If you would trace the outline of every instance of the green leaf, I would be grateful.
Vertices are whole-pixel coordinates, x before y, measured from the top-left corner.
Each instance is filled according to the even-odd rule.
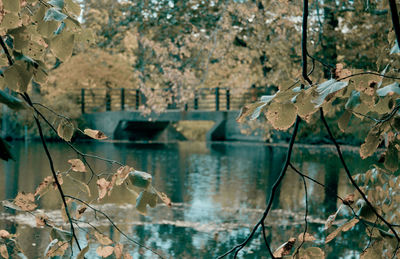
[[[70,142],[74,133],[75,128],[73,124],[69,121],[65,119],[62,119],[57,129],[57,132],[59,136],[60,137],[66,141]]]
[[[60,9],[64,8],[64,0],[51,0],[47,2],[49,3],[47,4],[49,4]]]
[[[273,102],[269,107],[267,111],[267,118],[274,128],[281,130],[285,130],[292,126],[296,119],[297,114],[296,109],[296,107],[291,103],[281,103]]]
[[[345,110],[344,112],[338,120],[338,125],[339,129],[343,132],[345,132],[348,126],[350,119],[352,115],[352,112],[349,110]]]
[[[60,60],[65,61],[72,55],[72,53],[74,45],[74,41],[75,35],[72,33],[67,31],[63,31],[63,32],[52,39],[50,43],[50,47],[54,55],[57,56]]]
[[[67,15],[63,13],[59,10],[56,8],[52,7],[47,10],[45,15],[44,17],[44,21],[62,21],[68,17]]]
[[[336,81],[335,79],[331,79],[331,80],[326,81],[319,85],[318,86],[316,90],[318,92],[319,96],[312,101],[312,102],[317,105],[315,106],[316,108],[320,107],[328,96],[329,95],[333,95],[338,91],[344,88],[348,85],[348,82],[346,82]]]
[[[28,46],[28,44],[31,38],[31,32],[24,26],[18,28],[10,30],[9,33],[13,38],[14,48],[15,50],[19,50],[19,51]]]
[[[135,170],[134,172],[130,172],[129,174],[129,178],[131,182],[134,186],[142,188],[146,188],[151,184],[152,180],[152,176],[146,172],[138,171]]]
[[[10,108],[17,111],[20,110],[25,109],[26,107],[23,101],[11,95],[4,91],[1,91],[0,89],[0,103],[4,103],[5,104]]]
[[[20,1],[16,0],[3,0],[3,6],[4,10],[11,12],[15,12],[15,13],[19,12],[20,8]]]
[[[370,156],[374,153],[381,142],[382,141],[381,136],[381,132],[376,128],[372,128],[369,132],[365,140],[365,143],[361,145],[360,151],[360,155],[362,159],[364,159]]]
[[[385,96],[384,98],[379,98],[379,100],[377,104],[373,107],[373,111],[379,114],[384,114],[390,112],[393,107],[393,97],[389,96]]]
[[[29,84],[33,76],[33,67],[28,64],[24,61],[18,60],[11,66],[7,68],[4,72],[4,77],[6,85],[11,89],[21,92],[26,92]]]
[[[385,96],[389,94],[394,94],[392,93],[400,94],[400,87],[398,82],[395,82],[391,84],[377,90],[376,92],[378,96]]]
[[[145,190],[141,192],[136,200],[136,209],[142,214],[146,215],[147,213],[147,205],[154,208],[156,206],[157,202],[157,194],[153,192],[146,190]]]
[[[391,142],[388,147],[386,153],[385,157],[384,166],[389,170],[393,172],[397,171],[398,167],[399,159],[398,155],[398,151],[393,142]]]

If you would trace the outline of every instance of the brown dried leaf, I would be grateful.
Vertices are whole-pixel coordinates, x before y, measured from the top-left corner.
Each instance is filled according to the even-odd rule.
[[[123,244],[122,244],[118,243],[120,244],[116,244],[114,248],[114,251],[116,259],[120,259],[122,257],[123,253]]]
[[[355,226],[359,221],[359,219],[355,218],[353,218],[353,219],[345,223],[342,227],[342,231],[345,232],[346,232]]]
[[[14,201],[14,204],[21,208],[22,210],[27,211],[33,211],[37,206],[38,205],[33,202],[35,201],[34,194],[30,193],[26,194],[23,192],[19,192],[17,196]]]
[[[116,185],[119,186],[123,183],[128,176],[130,171],[134,171],[132,170],[134,169],[128,166],[122,166],[117,170],[117,174]]]
[[[123,257],[123,259],[133,259],[133,258],[129,253],[125,253]]]
[[[0,230],[0,237],[4,239],[7,239],[11,237],[10,233],[8,231],[4,230]]]
[[[107,193],[110,188],[111,190],[111,182],[108,181],[104,178],[100,178],[102,179],[97,180],[98,191],[99,195],[98,200],[100,200],[104,198]]]
[[[63,256],[66,250],[68,249],[69,243],[68,241],[58,241],[58,242],[51,246],[50,247],[47,252],[46,255],[46,256],[50,257],[59,256]]]
[[[298,241],[301,242],[303,242],[303,236],[304,238],[304,242],[311,242],[316,240],[316,238],[312,235],[306,232],[307,233],[300,233],[298,237]]]
[[[47,224],[45,223],[49,221],[49,217],[47,215],[43,214],[38,214],[35,216],[36,222],[37,227],[44,226],[46,225]]]
[[[9,256],[6,245],[4,244],[3,243],[0,247],[0,254],[3,258],[8,259],[9,257]]]
[[[98,232],[96,232],[94,233],[97,240],[100,244],[105,246],[110,245],[114,242],[108,237]]]
[[[160,199],[169,207],[173,206],[172,205],[170,198],[165,194],[166,193],[156,191],[157,194]]]
[[[351,193],[352,194],[348,194],[343,200],[342,203],[349,206],[353,204],[354,202],[355,194]]]
[[[80,219],[85,211],[86,211],[87,207],[86,205],[84,205],[80,206],[80,207],[76,212],[76,216],[75,214],[76,219]]]
[[[51,184],[53,184],[54,181],[52,176],[48,176],[44,178],[44,179],[39,185],[36,189],[34,196],[42,196],[46,193],[47,193],[49,189]]]
[[[107,139],[108,137],[102,132],[98,130],[86,129],[84,130],[84,134],[94,139],[101,140]]]
[[[291,237],[287,242],[283,244],[275,250],[274,254],[273,252],[274,257],[281,258],[286,255],[289,255],[291,252],[292,248],[296,241],[296,238]]]
[[[340,227],[338,228],[328,235],[325,240],[325,243],[327,243],[334,239],[342,230],[342,227]]]
[[[96,249],[96,253],[100,256],[104,258],[104,257],[108,257],[109,256],[113,253],[114,249],[114,247],[110,246],[100,246]]]
[[[68,160],[68,164],[69,162],[71,165],[71,169],[76,172],[87,172],[86,169],[86,168],[83,162],[79,159],[72,159]]]

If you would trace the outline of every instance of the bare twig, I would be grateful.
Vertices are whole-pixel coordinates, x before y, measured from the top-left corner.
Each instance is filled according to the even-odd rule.
[[[326,129],[331,140],[335,146],[337,151],[337,153],[345,171],[348,178],[352,184],[359,193],[369,207],[378,218],[383,221],[393,233],[397,241],[397,245],[394,254],[395,254],[399,247],[400,242],[400,238],[395,230],[392,226],[384,217],[379,214],[375,208],[371,203],[366,196],[366,194],[362,191],[353,178],[347,165],[342,154],[340,147],[332,133],[329,126],[328,125],[324,116],[324,113],[322,108],[320,108],[320,117]]]
[[[161,258],[165,258],[163,256],[156,251],[137,241],[131,238],[120,229],[113,221],[109,216],[102,211],[95,208],[88,203],[78,198],[68,195],[65,196],[67,197],[75,200],[85,205],[96,213],[98,213],[104,216],[117,231],[126,238],[133,243],[150,251]]]

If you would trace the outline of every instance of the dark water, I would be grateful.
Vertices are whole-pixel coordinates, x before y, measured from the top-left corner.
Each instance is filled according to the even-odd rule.
[[[214,258],[243,240],[260,217],[266,205],[270,188],[278,176],[286,154],[286,147],[273,147],[261,144],[237,143],[219,143],[211,144],[191,142],[182,142],[173,144],[103,143],[77,143],[80,150],[120,161],[135,168],[152,174],[154,186],[159,190],[168,194],[173,202],[172,208],[161,205],[149,210],[147,217],[141,215],[134,209],[134,198],[128,190],[121,188],[114,189],[112,195],[97,203],[97,192],[94,180],[91,186],[92,196],[87,198],[76,186],[65,179],[64,188],[66,193],[90,200],[100,209],[107,213],[120,228],[133,239],[158,251],[169,258]],[[339,203],[335,198],[336,194],[343,196],[353,191],[332,148],[305,147],[295,149],[293,159],[295,165],[304,173],[331,187],[327,190],[307,181],[309,214],[309,232],[318,239],[313,245],[329,252],[327,258],[357,258],[368,241],[361,226],[357,226],[328,244],[324,244],[325,233],[323,229],[324,222],[328,215],[334,213]],[[302,180],[294,172],[289,170],[283,181],[273,205],[273,209],[266,221],[266,233],[273,249],[285,242],[291,237],[297,237],[304,229],[305,194]],[[31,142],[27,145],[18,142],[13,144],[13,150],[18,162],[0,162],[0,200],[15,198],[18,191],[33,192],[44,177],[51,174],[48,163],[40,143]],[[29,258],[43,258],[43,252],[49,242],[49,228],[36,228],[34,216],[1,208],[0,228],[18,234],[23,249]],[[124,245],[124,249],[135,258],[155,258],[152,253],[131,243],[111,226],[105,218],[88,212],[83,219]],[[38,201],[39,207],[57,224],[63,224],[59,210],[61,206],[57,191],[51,191]],[[69,169],[68,159],[78,157],[66,146],[59,143],[49,143],[50,150],[54,158],[56,169],[62,172]],[[252,242],[239,254],[239,258],[269,258],[259,231]],[[361,161],[357,151],[345,151],[346,158],[353,173],[365,172],[370,161]],[[118,167],[96,160],[88,159],[96,172],[106,174],[114,173]],[[82,244],[86,244],[86,232],[92,228],[83,224],[78,234]],[[75,177],[85,180],[89,179],[90,174],[74,173]],[[97,258],[94,243],[91,247],[89,258]],[[346,210],[337,219],[346,219]]]

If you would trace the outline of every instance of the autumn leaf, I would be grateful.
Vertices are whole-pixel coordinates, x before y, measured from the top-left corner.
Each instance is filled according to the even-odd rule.
[[[54,239],[48,246],[46,249],[45,254],[46,256],[50,257],[59,256],[63,256],[69,245],[69,242],[67,241],[58,241],[58,239]]]
[[[272,124],[273,127],[279,130],[285,130],[292,126],[294,124],[297,115],[296,108],[293,103],[281,103],[273,102],[269,107],[267,111],[267,117],[268,121]]]
[[[89,244],[88,242],[87,246],[82,249],[77,256],[77,259],[85,259],[85,255],[89,250],[90,246],[89,248]]]
[[[349,194],[344,198],[342,202],[344,205],[348,205],[349,206],[353,204],[354,202],[355,194],[351,193],[352,194]]]
[[[21,208],[22,210],[27,211],[33,211],[37,206],[38,205],[34,203],[35,201],[34,194],[30,193],[26,194],[23,192],[19,192],[17,196],[14,200],[14,204]]]
[[[312,235],[306,232],[307,233],[300,233],[298,237],[298,241],[301,242],[303,242],[304,239],[304,242],[311,242],[316,240],[316,238]]]
[[[372,128],[369,132],[365,140],[365,143],[361,145],[360,150],[360,157],[364,159],[370,156],[375,152],[382,140],[381,136],[381,132],[376,128]]]
[[[147,213],[147,205],[154,208],[156,206],[157,202],[157,194],[151,191],[143,190],[139,195],[136,200],[136,208],[141,214],[146,215]]]
[[[48,176],[44,178],[44,179],[39,185],[36,189],[34,195],[34,196],[38,196],[41,197],[46,193],[49,191],[51,184],[53,184],[54,181],[52,176]]]
[[[295,244],[296,240],[296,238],[291,237],[287,242],[283,244],[274,251],[273,255],[277,258],[281,258],[286,255],[288,255],[290,254],[294,244]]]
[[[123,258],[126,259],[133,259],[133,258],[129,253],[125,253]]]
[[[98,130],[86,129],[84,130],[84,134],[94,139],[101,140],[107,139],[108,137],[102,132]]]
[[[85,211],[86,211],[87,207],[86,205],[82,205],[79,209],[77,209],[75,217],[76,219],[80,219]]]
[[[3,245],[0,245],[0,254],[3,258],[8,259],[9,257],[9,256],[6,245],[5,244],[1,244]]]
[[[4,239],[7,239],[11,237],[9,236],[11,236],[9,232],[5,230],[0,230],[0,237]]]
[[[111,245],[113,242],[110,238],[96,231],[97,232],[94,232],[95,237],[100,244],[104,246]]]
[[[324,229],[326,230],[330,228],[335,220],[337,215],[337,213],[330,215],[329,216],[326,222],[325,221],[325,225]]]
[[[353,219],[347,222],[341,226],[339,227],[327,236],[325,240],[325,243],[327,243],[334,239],[336,236],[342,232],[345,232],[349,230],[356,225],[359,221],[357,218],[353,218]]]
[[[119,243],[115,245],[114,250],[115,255],[116,259],[120,259],[123,255],[123,244],[121,244]]]
[[[166,193],[160,192],[155,190],[159,198],[169,207],[173,206],[172,205],[170,198],[165,194]]]
[[[71,169],[76,172],[86,172],[86,169],[84,163],[79,159],[70,159],[69,161],[68,159],[68,163],[72,164],[71,165]]]
[[[57,127],[57,132],[59,136],[59,137],[68,142],[71,141],[72,137],[74,133],[75,128],[73,124],[68,120],[64,119],[62,119],[59,124],[58,129]]]
[[[146,172],[138,171],[135,170],[134,172],[130,172],[129,174],[129,178],[132,184],[137,187],[142,188],[146,188],[151,184],[152,180],[152,176]]]
[[[97,180],[98,191],[99,195],[98,200],[100,200],[104,198],[107,193],[111,188],[111,182],[108,181],[104,178],[100,178],[102,179]]]
[[[36,225],[38,227],[45,226],[47,221],[49,221],[49,217],[46,215],[42,213],[40,214],[35,215]]]
[[[119,186],[123,183],[128,176],[130,171],[134,171],[132,170],[134,169],[128,166],[122,166],[117,170],[117,174],[116,185]]]
[[[104,258],[109,256],[113,253],[114,249],[114,247],[110,246],[100,246],[96,249],[96,253],[100,256]]]

